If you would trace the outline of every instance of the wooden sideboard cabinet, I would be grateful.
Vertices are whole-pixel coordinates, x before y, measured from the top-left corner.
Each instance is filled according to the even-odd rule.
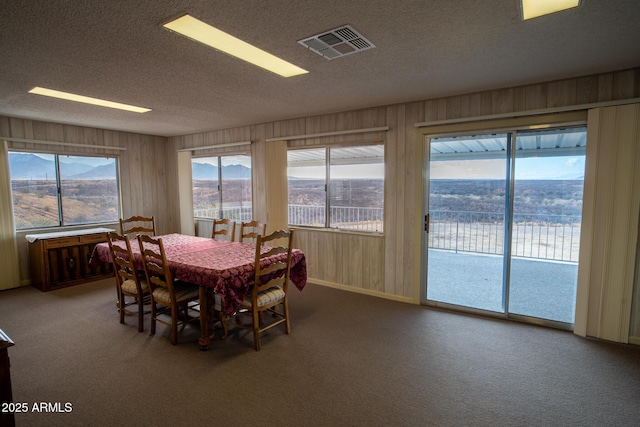
[[[113,269],[111,263],[101,263],[96,266],[90,266],[91,254],[96,244],[107,241],[107,233],[112,230],[99,228],[74,232],[68,232],[50,233],[26,236],[29,241],[29,257],[32,285],[43,291],[48,291],[113,276]]]

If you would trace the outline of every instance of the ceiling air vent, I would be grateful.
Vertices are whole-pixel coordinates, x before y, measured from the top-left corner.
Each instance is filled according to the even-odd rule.
[[[376,46],[360,34],[351,26],[346,25],[341,27],[312,36],[298,41],[298,43],[329,60],[365,50],[370,49]]]

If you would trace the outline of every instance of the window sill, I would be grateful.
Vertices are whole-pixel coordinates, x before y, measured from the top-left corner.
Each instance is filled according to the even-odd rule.
[[[335,228],[315,227],[310,227],[298,225],[289,225],[289,228],[293,230],[298,230],[310,232],[332,233],[339,234],[355,235],[367,237],[378,238],[383,238],[385,233],[381,232],[367,232],[351,230],[339,229]]]
[[[96,228],[102,227],[111,228],[115,227],[119,229],[119,223],[117,222],[94,223],[88,224],[75,225],[57,226],[51,226],[35,228],[29,228],[19,229],[15,231],[16,235],[38,234],[43,233],[62,232],[87,229]]]

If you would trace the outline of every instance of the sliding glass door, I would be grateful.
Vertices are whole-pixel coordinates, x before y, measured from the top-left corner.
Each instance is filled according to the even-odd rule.
[[[582,127],[539,131],[516,131],[497,134],[449,136],[428,139],[429,158],[426,167],[426,262],[426,303],[520,318],[537,322],[541,320],[570,328],[574,319],[581,217],[586,129]]]
[[[444,138],[432,139],[430,144],[431,154],[429,192],[428,277],[427,296],[428,300],[491,311],[502,312],[504,308],[503,287],[503,259],[505,211],[507,180],[507,151],[509,134],[474,137],[473,141],[467,138]],[[463,158],[457,153],[470,150],[470,143],[491,148],[491,156],[478,153]]]
[[[518,132],[516,138],[514,177],[514,188],[509,285],[509,313],[571,324],[574,322],[585,161],[584,150],[586,139],[586,128],[574,128],[544,131]]]

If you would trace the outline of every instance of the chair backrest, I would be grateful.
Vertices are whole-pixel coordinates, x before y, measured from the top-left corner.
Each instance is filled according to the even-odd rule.
[[[115,273],[116,280],[119,286],[128,280],[133,280],[136,284],[139,295],[141,292],[141,287],[135,265],[134,258],[129,238],[113,232],[108,233],[108,241]]]
[[[292,247],[292,239],[293,231],[278,230],[267,236],[258,235],[256,244],[255,267],[255,271],[253,291],[253,299],[257,298],[257,294],[263,290],[277,286],[281,287],[286,294],[290,273],[290,267]],[[265,259],[277,255],[277,261],[268,263]]]
[[[152,236],[156,236],[155,223],[154,216],[149,217],[137,216],[133,216],[126,219],[120,219],[120,226],[122,235],[128,235],[132,234],[136,235],[141,234],[147,234]]]
[[[215,220],[214,218],[212,234],[212,239],[218,239],[222,236],[226,236],[229,238],[223,239],[233,242],[235,238],[235,234],[236,222],[228,219],[223,219]]]
[[[152,296],[155,290],[160,287],[168,290],[170,294],[172,303],[175,303],[175,297],[173,285],[173,278],[166,258],[166,254],[163,243],[161,238],[157,238],[142,234],[137,237],[139,244],[142,259],[145,272]]]
[[[241,222],[239,241],[242,242],[256,242],[259,235],[260,236],[264,236],[266,233],[266,224],[254,220],[247,222]]]

